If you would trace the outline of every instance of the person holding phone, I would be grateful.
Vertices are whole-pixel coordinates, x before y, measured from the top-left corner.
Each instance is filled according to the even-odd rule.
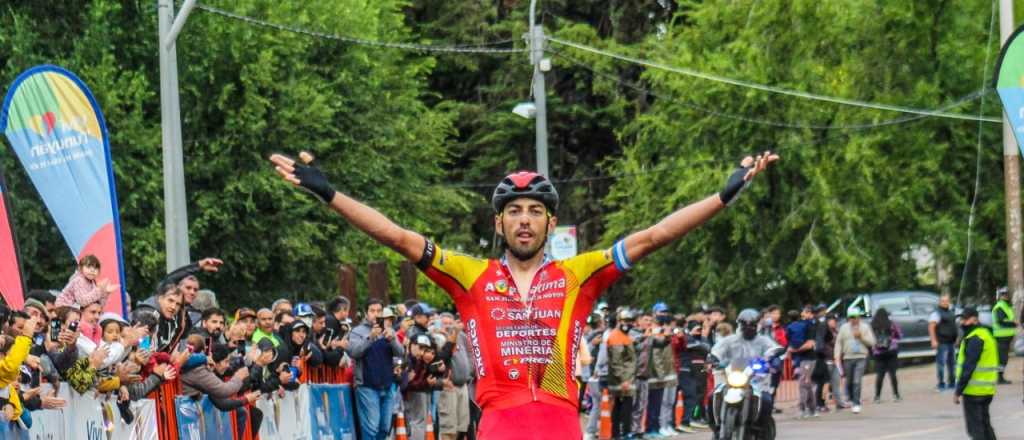
[[[368,301],[364,321],[352,329],[349,335],[348,353],[355,363],[353,368],[359,421],[363,439],[383,439],[387,437],[391,422],[394,394],[394,358],[404,356],[404,349],[398,341],[393,328],[387,325],[381,318],[385,308],[380,300],[373,298]],[[409,419],[409,426],[414,427],[416,422]]]

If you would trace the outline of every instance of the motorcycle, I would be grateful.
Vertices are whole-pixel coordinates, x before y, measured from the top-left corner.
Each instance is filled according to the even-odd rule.
[[[775,440],[776,428],[772,413],[770,369],[772,356],[767,359],[758,357],[747,361],[740,359],[733,362],[724,369],[724,382],[717,385],[713,393],[708,414],[713,426],[713,439],[718,440]]]

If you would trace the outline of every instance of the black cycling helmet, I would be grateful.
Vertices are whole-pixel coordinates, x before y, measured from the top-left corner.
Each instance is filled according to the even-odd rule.
[[[558,209],[559,199],[557,191],[547,178],[535,172],[527,171],[520,171],[507,176],[497,185],[492,196],[492,205],[496,213],[502,213],[504,206],[510,201],[522,197],[534,199],[543,203],[552,214]]]

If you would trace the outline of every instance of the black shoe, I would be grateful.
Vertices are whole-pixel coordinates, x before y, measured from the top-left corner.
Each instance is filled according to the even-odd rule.
[[[1012,384],[1012,381],[1011,381],[1004,379],[999,379],[997,383],[999,385],[1005,385]]]

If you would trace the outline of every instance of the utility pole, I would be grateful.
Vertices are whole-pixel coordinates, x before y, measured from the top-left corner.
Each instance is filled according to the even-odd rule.
[[[176,58],[176,38],[189,14],[195,5],[196,0],[186,0],[179,16],[175,17],[173,0],[158,0],[158,22],[161,111],[161,123],[162,133],[166,266],[168,272],[190,263],[187,210],[185,192],[177,65]]]
[[[1020,167],[1019,162],[1020,154],[1011,125],[1004,112],[1003,119],[1003,146],[1006,213],[1007,262],[1008,267],[1007,286],[1012,294],[1014,310],[1020,311],[1024,301],[1024,262],[1022,262],[1020,185]],[[1015,28],[1013,6],[1013,0],[1000,0],[1000,26],[1001,46],[1005,43]],[[994,303],[994,292],[987,292]]]
[[[548,138],[546,118],[546,91],[544,73],[550,66],[542,69],[542,65],[547,63],[544,57],[545,38],[543,28],[535,24],[535,13],[537,0],[531,0],[529,15],[530,60],[534,67],[533,80],[533,92],[536,111],[535,117],[536,129],[536,158],[537,172],[549,178],[548,155]]]

